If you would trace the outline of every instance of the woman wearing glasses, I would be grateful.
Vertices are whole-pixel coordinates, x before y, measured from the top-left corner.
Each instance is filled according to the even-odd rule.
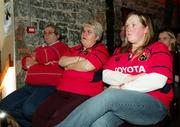
[[[150,19],[147,15],[137,12],[131,12],[128,16],[125,23],[126,38],[128,42],[122,49],[120,53],[113,56],[107,62],[104,67],[103,74],[103,81],[111,86],[111,87],[94,97],[89,99],[76,108],[66,119],[55,127],[117,127],[122,126],[125,121],[134,125],[148,125],[155,124],[166,117],[170,102],[172,101],[173,93],[171,86],[172,80],[172,56],[167,47],[163,43],[159,42],[153,42],[153,36],[154,34],[152,24]]]
[[[31,54],[26,56],[22,59],[22,66],[26,71],[27,69],[27,73],[25,81],[25,85],[21,88],[13,92],[2,100],[1,99],[0,105],[0,109],[7,111],[7,112],[15,118],[20,125],[24,127],[28,127],[32,125],[31,124],[32,115],[36,109],[38,105],[42,103],[47,97],[55,91],[56,91],[55,87],[59,82],[60,79],[62,75],[62,73],[63,69],[59,68],[58,61],[61,56],[68,50],[68,46],[65,43],[58,40],[60,36],[55,25],[51,24],[48,24],[44,29],[44,39],[46,43],[46,44],[36,48],[34,52],[34,53]]]
[[[81,37],[81,44],[77,45],[73,47],[60,58],[59,65],[65,68],[63,75],[63,77],[57,87],[57,92],[52,95],[42,104],[38,108],[33,118],[33,127],[53,127],[62,120],[77,106],[89,98],[98,94],[103,91],[103,84],[101,78],[97,81],[97,76],[93,76],[97,74],[103,67],[104,63],[108,60],[109,56],[108,52],[105,45],[101,41],[103,33],[103,29],[102,25],[98,22],[93,20],[94,21],[89,21],[83,24],[82,28]]]

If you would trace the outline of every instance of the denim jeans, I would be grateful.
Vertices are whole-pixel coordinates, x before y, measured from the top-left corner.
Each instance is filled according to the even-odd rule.
[[[7,111],[9,114],[13,116],[22,127],[31,127],[32,114],[33,114],[38,106],[39,105],[49,96],[54,92],[57,90],[53,87],[49,86],[36,86],[26,85],[21,88],[15,91],[3,99],[0,103],[0,109]]]
[[[161,120],[167,115],[167,111],[165,107],[160,101],[155,99],[149,95],[148,94],[139,92],[126,90],[122,90],[111,88],[109,88],[100,94],[90,99],[89,99],[76,108],[73,112],[69,114],[67,118],[56,126],[57,127],[117,127],[123,123],[124,121],[128,122],[132,124],[141,125],[148,125],[155,124]]]

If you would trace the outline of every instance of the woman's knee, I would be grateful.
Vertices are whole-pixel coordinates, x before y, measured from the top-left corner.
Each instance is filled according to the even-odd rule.
[[[113,126],[109,126],[111,125],[107,123],[111,121],[107,121],[106,119],[103,119],[103,117],[101,117],[95,121],[91,126],[92,127],[111,127]]]
[[[124,121],[122,120],[117,116],[111,112],[108,112],[106,113],[95,121],[91,126],[92,127],[111,127],[118,126],[124,123]]]

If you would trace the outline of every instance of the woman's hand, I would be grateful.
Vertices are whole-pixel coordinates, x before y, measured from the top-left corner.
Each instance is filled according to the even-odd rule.
[[[33,65],[37,63],[37,61],[36,61],[34,56],[30,57],[27,57],[26,60],[26,64],[27,68],[28,68]]]

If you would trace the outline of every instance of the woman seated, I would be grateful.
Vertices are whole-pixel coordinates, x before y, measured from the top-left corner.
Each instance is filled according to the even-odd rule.
[[[8,95],[8,96],[1,100],[0,105],[0,109],[7,111],[8,113],[14,117],[21,126],[26,127],[33,126],[31,125],[32,117],[32,116],[39,104],[41,103],[50,95],[55,91],[56,91],[55,86],[59,83],[59,79],[61,78],[63,70],[59,68],[58,63],[58,61],[63,54],[68,50],[68,46],[63,42],[59,40],[60,34],[57,28],[54,24],[49,24],[45,26],[44,31],[44,39],[46,44],[45,44],[41,46],[37,47],[33,53],[29,55],[24,57],[22,61],[22,66],[26,71],[27,69],[27,73],[24,86]]]
[[[152,24],[150,19],[147,15],[137,12],[133,12],[129,14],[125,23],[126,39],[129,42],[122,48],[121,53],[115,55],[111,57],[109,61],[105,64],[103,72],[103,81],[112,86],[96,96],[89,99],[80,105],[63,121],[55,127],[116,127],[121,126],[125,122],[137,125],[148,125],[155,124],[166,117],[168,108],[173,96],[173,93],[171,88],[172,78],[172,56],[167,47],[167,46],[160,42],[153,42],[152,39],[154,34]]]
[[[81,44],[73,47],[63,55],[59,61],[59,65],[65,69],[60,83],[58,84],[57,89],[58,91],[52,95],[42,104],[38,108],[33,118],[33,127],[52,127],[61,121],[77,106],[81,103],[89,98],[98,94],[103,91],[103,85],[102,80],[95,80],[97,79],[92,77],[101,70],[102,70],[104,63],[108,60],[109,56],[108,52],[106,48],[105,44],[101,43],[103,31],[102,25],[96,21],[90,21],[83,24],[81,36]]]

